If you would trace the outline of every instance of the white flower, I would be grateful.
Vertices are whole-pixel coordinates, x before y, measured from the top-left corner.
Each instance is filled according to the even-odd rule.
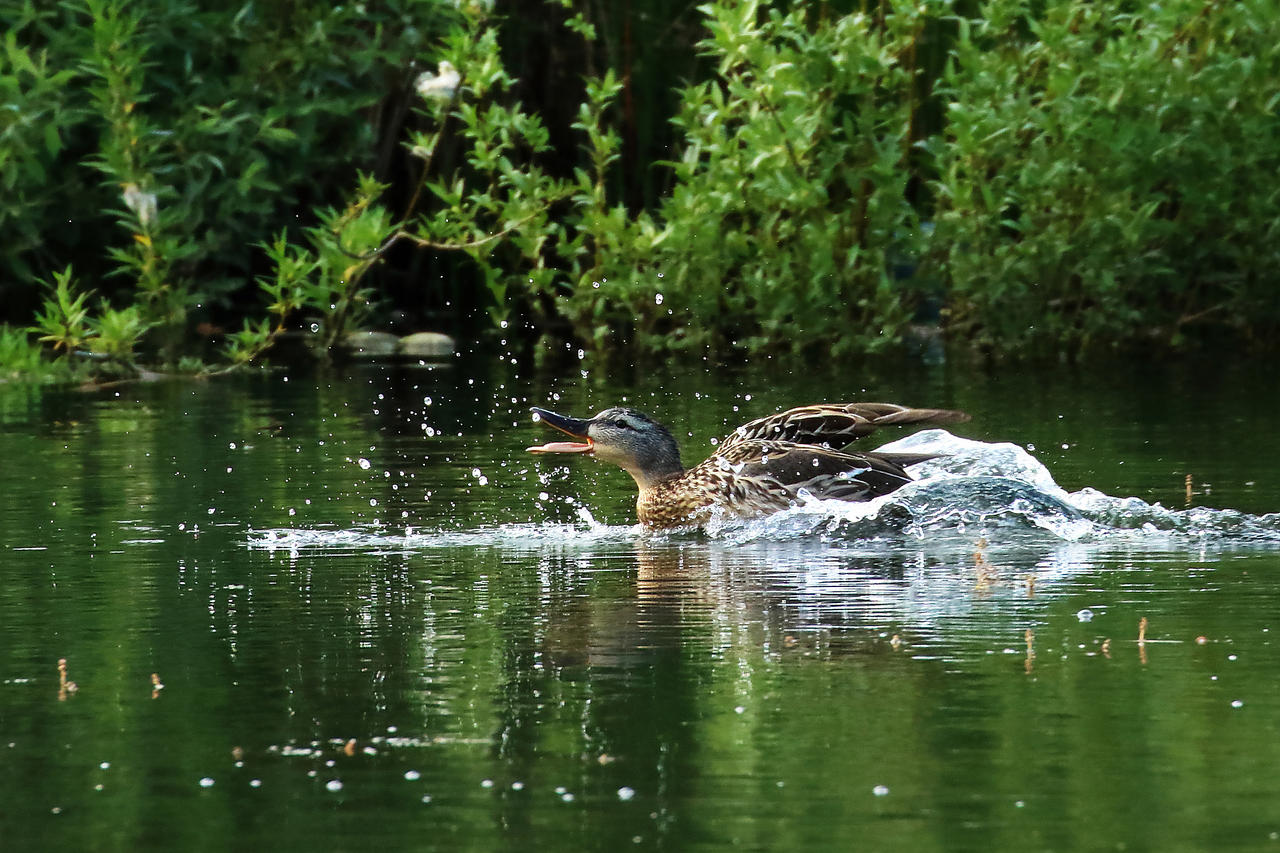
[[[461,81],[461,77],[458,71],[447,61],[440,61],[437,74],[425,72],[418,76],[415,82],[415,87],[420,95],[426,99],[446,101],[452,99]]]
[[[123,202],[138,218],[144,227],[157,217],[157,198],[155,194],[141,191],[135,183],[125,183],[123,187]]]

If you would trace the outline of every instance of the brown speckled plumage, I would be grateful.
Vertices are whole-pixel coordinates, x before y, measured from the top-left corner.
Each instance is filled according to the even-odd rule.
[[[686,471],[680,462],[678,446],[666,428],[634,409],[609,408],[586,421],[535,408],[536,415],[558,430],[587,441],[583,444],[553,443],[528,449],[541,453],[589,453],[619,465],[632,474],[638,485],[637,514],[642,525],[653,530],[701,525],[717,510],[734,517],[757,517],[788,508],[806,494],[814,498],[861,501],[892,492],[911,480],[902,466],[927,459],[927,455],[842,451],[844,446],[884,425],[958,423],[969,419],[962,412],[934,409],[913,409],[892,404],[856,403],[803,406],[751,421],[727,436],[708,459]]]

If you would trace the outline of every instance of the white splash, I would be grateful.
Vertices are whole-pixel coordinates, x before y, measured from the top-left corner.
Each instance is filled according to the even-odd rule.
[[[701,538],[728,543],[810,540],[881,551],[911,548],[972,550],[974,540],[986,537],[995,546],[1046,544],[1136,548],[1165,551],[1280,547],[1280,512],[1259,516],[1232,510],[1201,508],[1173,510],[1135,498],[1112,497],[1089,487],[1069,493],[1056,483],[1047,468],[1021,447],[1007,443],[986,443],[957,437],[936,428],[882,446],[885,451],[940,454],[936,458],[908,468],[916,480],[889,495],[865,502],[822,501],[804,493],[792,509],[758,519],[745,520],[713,514],[701,533],[645,533],[638,525],[614,526],[599,523],[586,507],[577,508],[578,524],[538,523],[506,524],[466,531],[436,530],[408,527],[402,532],[379,526],[369,529],[282,529],[250,531],[248,547],[276,551],[325,550],[416,551],[465,546],[487,546],[518,553],[562,549],[592,549],[650,540]]]

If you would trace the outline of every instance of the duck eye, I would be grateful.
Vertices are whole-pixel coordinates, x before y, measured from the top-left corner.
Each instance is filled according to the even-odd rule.
[[[630,424],[623,420],[619,419],[612,422],[612,426],[613,426],[619,429],[630,429]]]

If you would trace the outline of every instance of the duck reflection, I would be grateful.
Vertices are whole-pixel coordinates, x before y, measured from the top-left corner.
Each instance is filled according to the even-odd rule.
[[[686,646],[707,649],[712,656],[722,656],[737,647],[776,657],[798,656],[889,655],[911,646],[937,643],[936,623],[952,609],[971,606],[979,572],[973,567],[922,554],[858,555],[838,547],[815,549],[812,544],[790,546],[784,543],[729,548],[701,541],[641,541],[630,554],[616,556],[609,564],[632,577],[633,595],[575,595],[562,599],[559,613],[549,613],[544,654],[570,677],[579,677],[588,669],[598,676],[651,665],[659,654]],[[984,582],[990,588],[991,565],[983,564]]]

